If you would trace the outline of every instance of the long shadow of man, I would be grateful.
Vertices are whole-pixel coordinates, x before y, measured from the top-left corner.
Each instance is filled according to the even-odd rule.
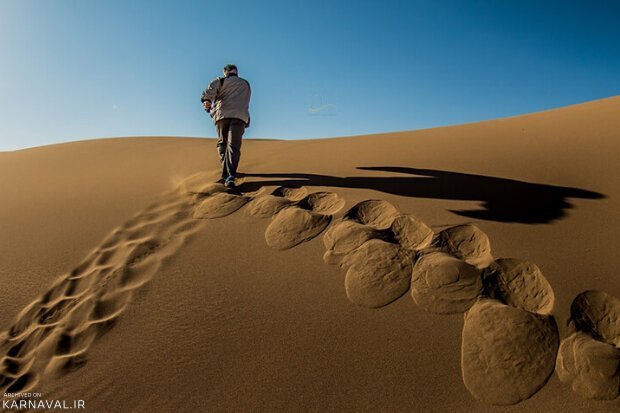
[[[532,224],[548,223],[566,216],[566,210],[574,207],[566,198],[603,199],[606,195],[583,189],[539,184],[488,176],[436,170],[401,167],[379,166],[381,167],[357,167],[361,170],[392,172],[414,176],[371,177],[338,177],[316,174],[290,173],[244,173],[246,177],[270,178],[266,180],[244,182],[239,189],[245,191],[257,190],[261,186],[276,185],[299,186],[314,186],[370,189],[396,195],[411,197],[456,200],[480,201],[482,209],[468,210],[449,210],[457,215],[484,220]]]

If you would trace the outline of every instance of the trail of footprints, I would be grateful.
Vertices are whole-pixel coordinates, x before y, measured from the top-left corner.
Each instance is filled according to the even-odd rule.
[[[127,307],[137,289],[149,282],[166,258],[172,255],[197,228],[198,221],[192,218],[193,206],[192,197],[181,196],[175,191],[163,196],[161,200],[136,215],[123,225],[117,228],[74,269],[56,279],[48,291],[32,302],[19,313],[9,329],[0,335],[0,392],[16,393],[28,391],[38,384],[43,376],[61,374],[79,367],[85,363],[87,350],[95,340],[111,328]]]
[[[504,405],[515,404],[530,397],[543,387],[555,369],[562,382],[570,383],[574,391],[588,399],[614,399],[620,394],[620,300],[599,291],[586,291],[575,298],[571,308],[568,336],[560,343],[553,314],[554,296],[552,289],[536,264],[513,258],[493,258],[489,238],[475,225],[458,225],[436,233],[413,215],[400,213],[393,205],[381,200],[363,201],[350,208],[341,219],[331,225],[334,215],[344,207],[345,201],[333,192],[308,193],[306,188],[279,187],[269,193],[263,188],[251,194],[227,189],[222,184],[206,183],[208,175],[196,174],[182,181],[178,188],[113,232],[74,270],[60,277],[48,291],[21,311],[10,328],[1,337],[0,391],[17,392],[32,389],[43,375],[67,372],[84,364],[87,349],[124,311],[136,290],[150,281],[166,257],[172,255],[203,220],[228,216],[246,205],[246,213],[253,217],[271,219],[265,233],[266,244],[275,249],[285,250],[315,238],[322,233],[326,251],[323,258],[327,264],[339,266],[345,273],[345,290],[349,301],[367,308],[382,308],[409,292],[415,303],[431,313],[442,314],[464,313],[461,354],[461,365],[464,384],[474,397],[489,404]]]

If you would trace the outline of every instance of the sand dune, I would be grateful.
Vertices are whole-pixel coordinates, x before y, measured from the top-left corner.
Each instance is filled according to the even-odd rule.
[[[620,98],[616,97],[540,113],[468,125],[380,135],[300,141],[244,141],[240,186],[232,191],[217,183],[218,165],[213,139],[153,138],[102,139],[0,153],[1,235],[0,387],[5,392],[41,391],[46,399],[83,399],[90,411],[617,411],[620,407],[620,287],[615,266],[620,168]]]

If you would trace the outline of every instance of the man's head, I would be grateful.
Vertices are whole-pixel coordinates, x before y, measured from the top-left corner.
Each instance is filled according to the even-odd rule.
[[[227,76],[231,74],[234,75],[238,75],[237,68],[234,64],[228,64],[223,68],[223,72],[225,76]]]

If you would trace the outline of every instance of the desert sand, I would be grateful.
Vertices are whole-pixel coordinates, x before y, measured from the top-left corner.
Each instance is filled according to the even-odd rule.
[[[243,142],[239,186],[232,190],[214,182],[220,174],[214,139],[159,137],[95,139],[0,153],[0,358],[0,386],[3,393],[39,391],[45,399],[84,400],[87,412],[233,411],[604,412],[620,411],[620,283],[617,270],[620,200],[620,96],[533,114],[456,126],[364,136],[293,141],[249,140]]]

